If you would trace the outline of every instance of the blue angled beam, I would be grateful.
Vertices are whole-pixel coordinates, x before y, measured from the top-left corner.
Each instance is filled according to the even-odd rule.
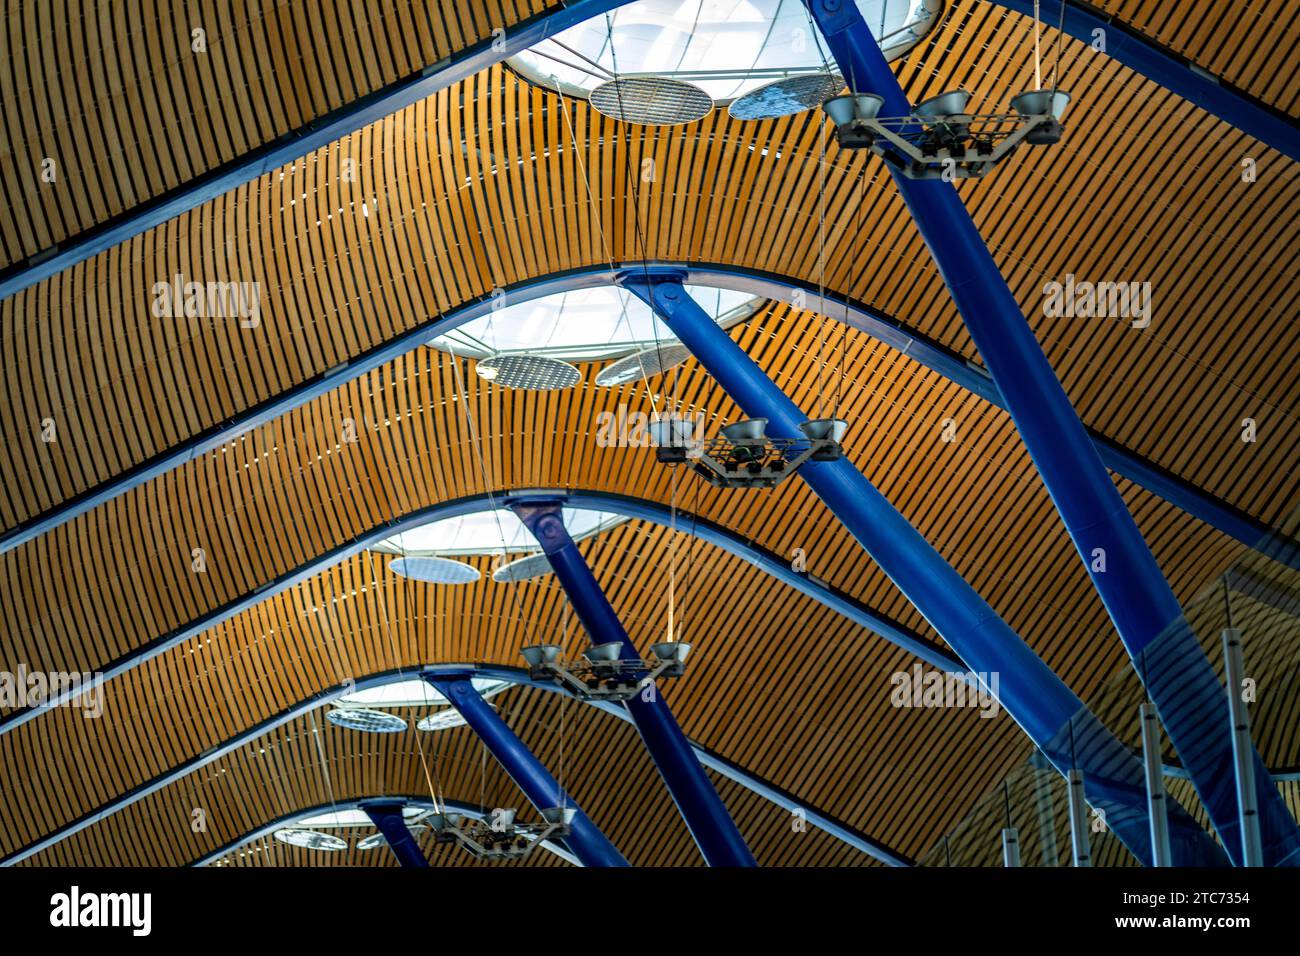
[[[1067,35],[1090,45],[1096,40],[1096,30],[1104,31],[1105,55],[1295,161],[1300,161],[1300,131],[1294,119],[1210,73],[1188,58],[1162,47],[1132,27],[1111,16],[1104,16],[1073,0],[1065,0],[1062,29]],[[999,5],[1029,17],[1034,16],[1034,0],[991,0]],[[1058,3],[1042,3],[1041,14],[1044,25],[1054,28],[1060,23]]]
[[[807,461],[798,471],[810,487],[973,672],[999,675],[1001,704],[1063,774],[1076,767],[1085,771],[1090,803],[1106,810],[1108,824],[1138,859],[1150,864],[1150,845],[1145,824],[1144,778],[1141,764],[1097,720],[1058,677],[846,457],[832,462]],[[800,440],[804,414],[685,291],[678,276],[641,270],[623,274],[621,284],[648,303],[748,416],[767,418],[772,437]],[[1180,806],[1171,811],[1171,831],[1176,831],[1175,857],[1185,865],[1212,865],[1222,860],[1222,853]]]
[[[402,867],[418,868],[430,866],[428,861],[405,822],[403,810],[405,802],[386,799],[376,799],[361,802],[360,806],[383,836],[385,840]]]
[[[576,810],[565,841],[586,867],[627,867],[627,861],[581,809],[473,686],[468,674],[425,674],[426,678],[461,715],[538,811],[570,806]]]
[[[709,866],[752,867],[757,864],[742,836],[693,751],[661,692],[656,689],[649,699],[641,693],[623,702],[694,840]],[[626,660],[640,660],[640,655],[571,536],[565,528],[560,501],[526,503],[508,498],[505,503],[517,514],[537,540],[593,644],[618,643],[622,645],[621,657]]]
[[[427,321],[345,364],[267,401],[59,504],[0,535],[0,554],[4,554],[83,515],[94,509],[366,374],[426,343],[430,339],[489,313],[493,304],[486,297]],[[651,268],[682,271],[688,284],[722,288],[776,300],[788,299],[793,289],[803,293],[805,308],[846,323],[905,355],[999,408],[1007,407],[999,390],[987,373],[958,354],[858,301],[821,291],[813,284],[781,275],[723,264],[654,262]],[[1234,539],[1292,568],[1300,571],[1300,543],[1281,535],[1258,520],[1090,428],[1089,433],[1104,463],[1111,469]],[[617,274],[604,267],[585,267],[515,284],[506,289],[508,301],[518,303],[553,294],[608,285]]]
[[[1230,723],[1222,702],[1222,688],[1170,588],[953,184],[939,180],[913,180],[890,167],[893,179],[933,257],[974,342],[996,382],[1024,442],[1196,789],[1234,863],[1241,860],[1240,824],[1235,800]],[[884,101],[882,116],[907,116],[912,108],[858,8],[851,0],[804,0],[853,92],[878,94]],[[1267,859],[1276,864],[1300,848],[1300,832],[1256,751],[1257,789]]]

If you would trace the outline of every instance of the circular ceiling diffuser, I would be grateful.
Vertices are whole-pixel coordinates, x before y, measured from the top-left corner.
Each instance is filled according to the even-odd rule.
[[[542,391],[563,389],[575,386],[581,379],[581,374],[575,366],[561,360],[540,355],[518,354],[493,356],[478,362],[477,371],[481,377],[510,388]]]
[[[326,715],[327,719],[337,726],[357,731],[375,733],[396,733],[405,731],[407,727],[406,720],[394,714],[362,708],[331,709]]]
[[[403,557],[391,561],[388,566],[390,571],[411,579],[427,583],[442,584],[466,584],[478,581],[481,575],[477,568],[465,563],[438,557]]]
[[[499,583],[516,582],[536,578],[552,573],[552,568],[545,554],[536,554],[507,563],[496,569],[493,573],[492,578],[494,582]]]
[[[294,846],[314,850],[334,851],[345,850],[348,845],[346,841],[336,836],[305,828],[285,828],[274,831],[275,840]]]
[[[740,120],[762,120],[782,117],[818,108],[828,99],[839,93],[845,86],[843,78],[839,75],[817,72],[782,78],[754,89],[733,101],[728,108],[731,117]]]
[[[435,712],[420,719],[417,723],[417,729],[423,732],[432,732],[450,729],[465,725],[465,718],[454,708],[450,707]]]
[[[613,387],[639,380],[644,377],[660,374],[685,362],[691,355],[690,349],[678,342],[668,345],[650,348],[619,360],[603,368],[594,380],[598,386]]]
[[[608,117],[640,125],[669,126],[694,122],[707,116],[713,110],[713,99],[696,85],[679,80],[662,77],[631,77],[608,81],[592,89],[589,95],[589,103],[599,112]]]

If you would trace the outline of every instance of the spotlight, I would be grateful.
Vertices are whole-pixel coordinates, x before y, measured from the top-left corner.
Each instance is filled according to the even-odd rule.
[[[527,646],[520,650],[531,670],[536,669],[541,669],[559,660],[563,652],[563,648],[558,645],[544,645]]]
[[[1022,93],[1012,98],[1011,107],[1022,119],[1035,123],[1025,134],[1025,141],[1032,145],[1053,145],[1061,140],[1064,130],[1061,120],[1070,100],[1069,94],[1059,90],[1034,90]]]
[[[812,459],[818,461],[833,461],[842,457],[841,442],[847,430],[848,423],[841,419],[815,419],[799,424],[800,431],[813,443]]]
[[[883,98],[874,94],[855,94],[851,93],[831,98],[823,103],[823,109],[836,127],[836,138],[841,148],[850,149],[870,148],[875,144],[876,134],[870,122],[874,120],[883,104]]]
[[[689,419],[668,415],[657,418],[649,423],[648,428],[651,443],[656,449],[656,458],[662,462],[685,462],[690,455],[690,450],[693,446],[692,438],[694,429],[694,422]]]

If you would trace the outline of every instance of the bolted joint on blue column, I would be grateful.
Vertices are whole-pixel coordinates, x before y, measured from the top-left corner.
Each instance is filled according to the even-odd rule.
[[[710,866],[753,867],[757,863],[661,693],[655,687],[649,695],[638,694],[624,703],[649,753],[700,851]],[[563,522],[560,502],[512,502],[509,498],[505,502],[537,538],[555,574],[593,644],[621,643],[621,656],[628,661],[641,657]]]
[[[536,757],[476,690],[467,676],[435,673],[424,675],[426,680],[439,691],[460,714],[538,811],[559,807],[573,807],[576,811],[570,826],[570,835],[564,840],[585,867],[627,867],[627,861],[564,790]]]

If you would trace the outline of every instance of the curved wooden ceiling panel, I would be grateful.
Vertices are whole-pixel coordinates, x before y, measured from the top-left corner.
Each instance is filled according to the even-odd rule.
[[[334,0],[310,4],[251,0],[173,4],[136,0],[130,3],[52,4],[44,6],[7,2],[1,15],[0,128],[11,147],[0,153],[0,269],[39,252],[307,125],[313,120],[492,37],[493,28],[507,29],[548,8],[542,0],[443,0],[435,5],[402,0]],[[42,161],[55,160],[56,183],[42,180]]]
[[[825,168],[827,249],[824,274],[818,255],[821,122],[812,114],[766,123],[735,124],[721,115],[668,132],[621,127],[574,103],[559,112],[556,98],[496,68],[1,303],[9,394],[20,429],[0,452],[17,479],[0,505],[0,517],[9,528],[455,306],[528,278],[580,266],[643,258],[724,262],[798,276],[863,300],[975,360],[969,340],[902,206],[877,165],[830,150]],[[1265,521],[1274,521],[1296,490],[1288,466],[1300,447],[1295,415],[1294,263],[1264,251],[1294,243],[1299,225],[1285,213],[1300,189],[1291,164],[1074,41],[1069,41],[1063,80],[1076,94],[1069,137],[1059,149],[1023,154],[988,180],[963,184],[962,191],[1086,423]],[[976,2],[954,10],[923,65],[915,54],[902,65],[903,81],[914,98],[962,83],[992,106],[1025,82],[1027,20]],[[1042,316],[1043,283],[1068,274],[1095,281],[1151,282],[1154,316],[1150,329],[1134,330],[1123,320],[1048,320]],[[246,330],[236,320],[153,319],[153,285],[175,276],[260,282],[260,325]],[[1253,417],[1267,438],[1243,453],[1236,437],[1243,417]],[[642,190],[627,171],[653,158],[657,179]],[[1259,162],[1259,181],[1244,185],[1237,174],[1245,152]],[[359,159],[359,182],[340,184],[340,163]],[[41,443],[39,422],[54,418],[60,441]],[[1054,224],[1049,232],[1017,228],[1029,221]],[[1129,134],[1114,136],[1119,115]]]

